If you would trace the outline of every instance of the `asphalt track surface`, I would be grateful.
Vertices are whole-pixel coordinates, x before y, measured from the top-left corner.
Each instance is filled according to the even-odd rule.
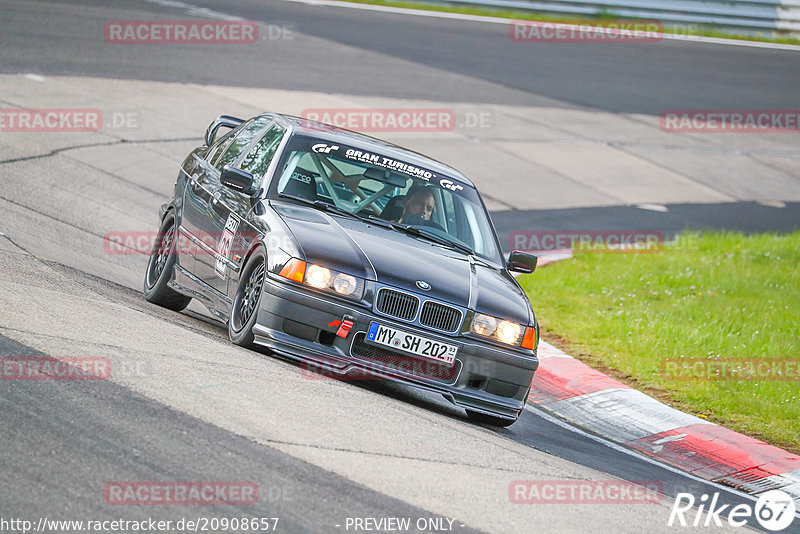
[[[151,53],[143,54],[124,46],[110,47],[96,37],[107,13],[123,19],[148,18],[184,12],[141,2],[85,0],[55,6],[50,2],[32,0],[23,17],[15,10],[3,16],[0,72],[35,72],[260,87],[446,101],[487,102],[528,105],[547,101],[611,111],[659,115],[665,109],[702,108],[797,108],[800,83],[800,56],[797,52],[670,41],[647,44],[521,44],[510,41],[507,25],[426,18],[277,1],[234,0],[223,3],[199,0],[188,3],[263,23],[289,27],[311,39],[274,41],[267,47],[151,47]],[[481,81],[500,84],[508,90],[488,92],[482,90]],[[358,52],[368,51],[378,55],[366,57]]]
[[[363,11],[330,9],[284,2],[228,2],[224,12],[269,23],[292,25],[299,32],[326,40],[325,48],[313,40],[278,43],[266,50],[172,48],[133,55],[124,47],[114,49],[96,41],[97,22],[118,18],[182,18],[182,11],[142,2],[85,2],[55,3],[30,1],[26,10],[0,8],[0,73],[29,72],[294,89],[458,101],[490,101],[589,107],[607,110],[656,114],[669,107],[796,107],[800,73],[797,53],[666,41],[651,47],[537,47],[535,51],[508,42],[506,27],[401,17]],[[280,488],[276,497],[242,511],[203,509],[204,514],[280,515],[287,532],[330,532],[346,516],[378,517],[393,516],[426,517],[433,514],[288,454],[172,408],[137,391],[110,381],[76,383],[3,382],[0,392],[0,436],[2,483],[0,506],[4,515],[114,518],[120,513],[97,500],[97,490],[108,480],[262,480],[262,488]],[[662,481],[667,496],[721,492],[721,504],[753,503],[748,497],[684,475],[609,446],[601,440],[529,410],[510,429],[490,431],[495,436],[548,455],[622,479]],[[228,345],[224,328],[198,313],[174,314],[147,305],[136,291],[65,266],[52,257],[43,264],[63,277],[63,283],[132,310],[145,310],[151,316],[201,334],[221,350]],[[397,400],[424,412],[447,417],[450,424],[469,428],[461,413],[440,400],[395,384],[354,384],[359,393]],[[15,338],[33,335],[9,328],[0,338],[2,355],[45,355]],[[5,204],[18,217],[49,221],[50,231],[73,231],[40,209]],[[196,509],[126,509],[128,517],[196,515]],[[360,62],[359,49],[381,53],[386,64]],[[508,91],[484,93],[481,81],[501,83]],[[784,231],[797,226],[781,217],[773,225]],[[573,216],[565,209],[550,220]],[[217,3],[194,2],[217,10]],[[667,531],[663,525],[653,524],[653,531]],[[14,279],[6,267],[3,281]],[[440,70],[453,74],[453,81],[441,75]],[[797,214],[796,204],[783,213]]]
[[[668,40],[645,44],[517,43],[510,41],[507,25],[421,17],[282,1],[232,0],[221,7],[215,2],[116,1],[82,0],[61,3],[27,0],[24,9],[9,9],[0,20],[0,73],[28,72],[297,90],[453,102],[474,102],[557,107],[655,115],[670,109],[800,109],[800,52]],[[750,232],[800,229],[800,211],[796,202],[777,211],[749,202],[710,204],[708,209],[690,206],[662,216],[631,208],[607,208],[509,213],[500,216],[501,243],[506,243],[503,229],[531,228],[530,223],[544,219],[554,224],[547,229],[576,228],[645,229],[670,233],[686,229],[727,229]],[[144,45],[138,47],[107,45],[98,32],[108,20],[133,20],[192,15],[194,8],[203,8],[281,28],[304,38],[283,39],[265,32],[260,46],[210,45],[201,47]]]

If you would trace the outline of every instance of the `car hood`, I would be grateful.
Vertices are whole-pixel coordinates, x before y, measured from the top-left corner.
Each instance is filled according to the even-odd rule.
[[[430,241],[390,229],[349,218],[329,215],[313,208],[287,203],[277,203],[273,204],[295,237],[307,261],[345,272],[426,297],[523,323],[529,322],[529,307],[527,299],[511,276],[503,270],[485,264],[481,261]],[[420,280],[430,285],[431,289],[424,292],[417,284]]]

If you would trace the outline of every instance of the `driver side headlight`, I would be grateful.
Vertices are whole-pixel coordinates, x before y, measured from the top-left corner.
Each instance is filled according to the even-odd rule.
[[[283,267],[280,272],[280,276],[313,288],[356,300],[361,300],[365,284],[363,279],[319,265],[305,262],[292,257]]]

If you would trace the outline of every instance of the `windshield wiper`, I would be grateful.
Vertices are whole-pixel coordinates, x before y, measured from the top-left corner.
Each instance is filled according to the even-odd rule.
[[[469,247],[459,242],[429,231],[424,227],[418,227],[405,225],[397,223],[391,223],[392,226],[409,234],[422,237],[448,247],[456,249],[469,255],[474,255],[474,251]]]
[[[361,216],[363,220],[370,222],[382,227],[391,229],[395,227],[395,223],[381,218],[375,215],[371,214],[364,215],[366,216]]]
[[[319,200],[313,200],[303,197],[283,193],[279,193],[278,197],[298,201],[322,211],[330,212],[354,218],[359,220],[363,220],[362,217],[336,205]]]

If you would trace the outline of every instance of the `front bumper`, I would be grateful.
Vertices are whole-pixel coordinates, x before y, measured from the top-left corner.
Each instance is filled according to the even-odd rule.
[[[524,407],[538,362],[536,357],[464,337],[444,335],[377,315],[360,307],[267,277],[254,331],[256,343],[286,357],[312,363],[303,370],[354,377],[365,376],[401,381],[440,394],[462,408],[511,420],[516,419]],[[452,368],[365,344],[363,338],[371,321],[377,321],[384,325],[446,343],[459,346],[456,361]],[[346,338],[337,336],[338,324],[346,316],[355,323]]]

